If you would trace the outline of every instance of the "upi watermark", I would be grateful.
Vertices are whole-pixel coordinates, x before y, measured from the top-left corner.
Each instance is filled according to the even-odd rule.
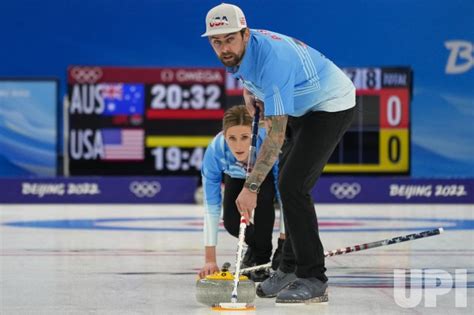
[[[413,308],[420,304],[424,295],[424,307],[436,307],[437,303],[437,297],[443,295],[447,294],[454,288],[454,297],[455,307],[467,307],[467,269],[456,269],[454,275],[440,269],[394,269],[394,299],[397,304],[404,308]],[[407,297],[407,289],[409,289],[409,293]],[[409,279],[409,283],[407,283],[407,276]]]

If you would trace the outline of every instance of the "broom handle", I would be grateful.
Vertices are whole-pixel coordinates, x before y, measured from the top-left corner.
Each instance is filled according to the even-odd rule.
[[[430,230],[403,236],[393,237],[395,238],[381,240],[369,243],[356,245],[325,252],[323,256],[328,257],[345,254],[353,252],[365,250],[378,247],[386,246],[399,243],[416,240],[417,239],[429,237],[439,235],[445,230],[441,227],[433,230]],[[242,269],[240,272],[243,273],[247,273],[253,271],[265,269],[269,269],[271,267],[271,263],[261,265]]]
[[[244,243],[246,226],[248,222],[246,222],[245,218],[241,215],[240,222],[239,231],[239,235],[236,264],[236,270],[234,276],[234,285],[233,290],[231,296],[231,303],[237,303],[238,295],[237,291],[240,278],[241,270],[240,272],[242,258],[243,248]],[[258,127],[260,115],[259,107],[255,107],[255,111],[254,116],[252,123],[252,133],[251,144],[249,149],[249,153],[246,174],[247,178],[252,169],[256,159],[256,146],[258,131]]]

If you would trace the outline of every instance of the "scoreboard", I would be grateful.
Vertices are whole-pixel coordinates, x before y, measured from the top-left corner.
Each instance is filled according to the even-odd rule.
[[[221,68],[155,68],[91,67],[74,66],[68,68],[68,119],[67,126],[68,170],[70,175],[198,175],[205,149],[214,136],[220,131],[224,110],[234,105],[243,103],[242,86]],[[412,80],[411,70],[404,67],[371,68],[345,68],[344,70],[357,87],[357,100],[358,108],[354,122],[336,149],[325,169],[325,173],[366,174],[406,174],[410,172],[409,154],[410,144],[410,107]]]

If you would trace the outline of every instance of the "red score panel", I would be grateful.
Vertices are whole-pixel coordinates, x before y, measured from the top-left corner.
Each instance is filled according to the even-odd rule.
[[[103,82],[138,83],[147,84],[155,84],[159,83],[168,84],[214,84],[225,85],[225,70],[222,68],[143,68],[135,67],[113,67],[81,66],[70,66],[68,69],[68,84],[93,84]]]
[[[380,89],[380,128],[408,128],[409,120],[409,93],[408,89],[404,88],[398,89]]]

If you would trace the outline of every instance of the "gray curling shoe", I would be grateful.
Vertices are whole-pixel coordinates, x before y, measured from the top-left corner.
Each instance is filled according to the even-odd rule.
[[[296,279],[296,275],[293,273],[285,273],[278,269],[278,270],[274,272],[271,276],[257,286],[256,292],[259,297],[264,298],[271,298],[277,296],[277,294],[289,284]]]
[[[279,292],[276,299],[276,304],[298,304],[323,303],[328,302],[328,285],[316,278],[298,278],[284,289]]]

